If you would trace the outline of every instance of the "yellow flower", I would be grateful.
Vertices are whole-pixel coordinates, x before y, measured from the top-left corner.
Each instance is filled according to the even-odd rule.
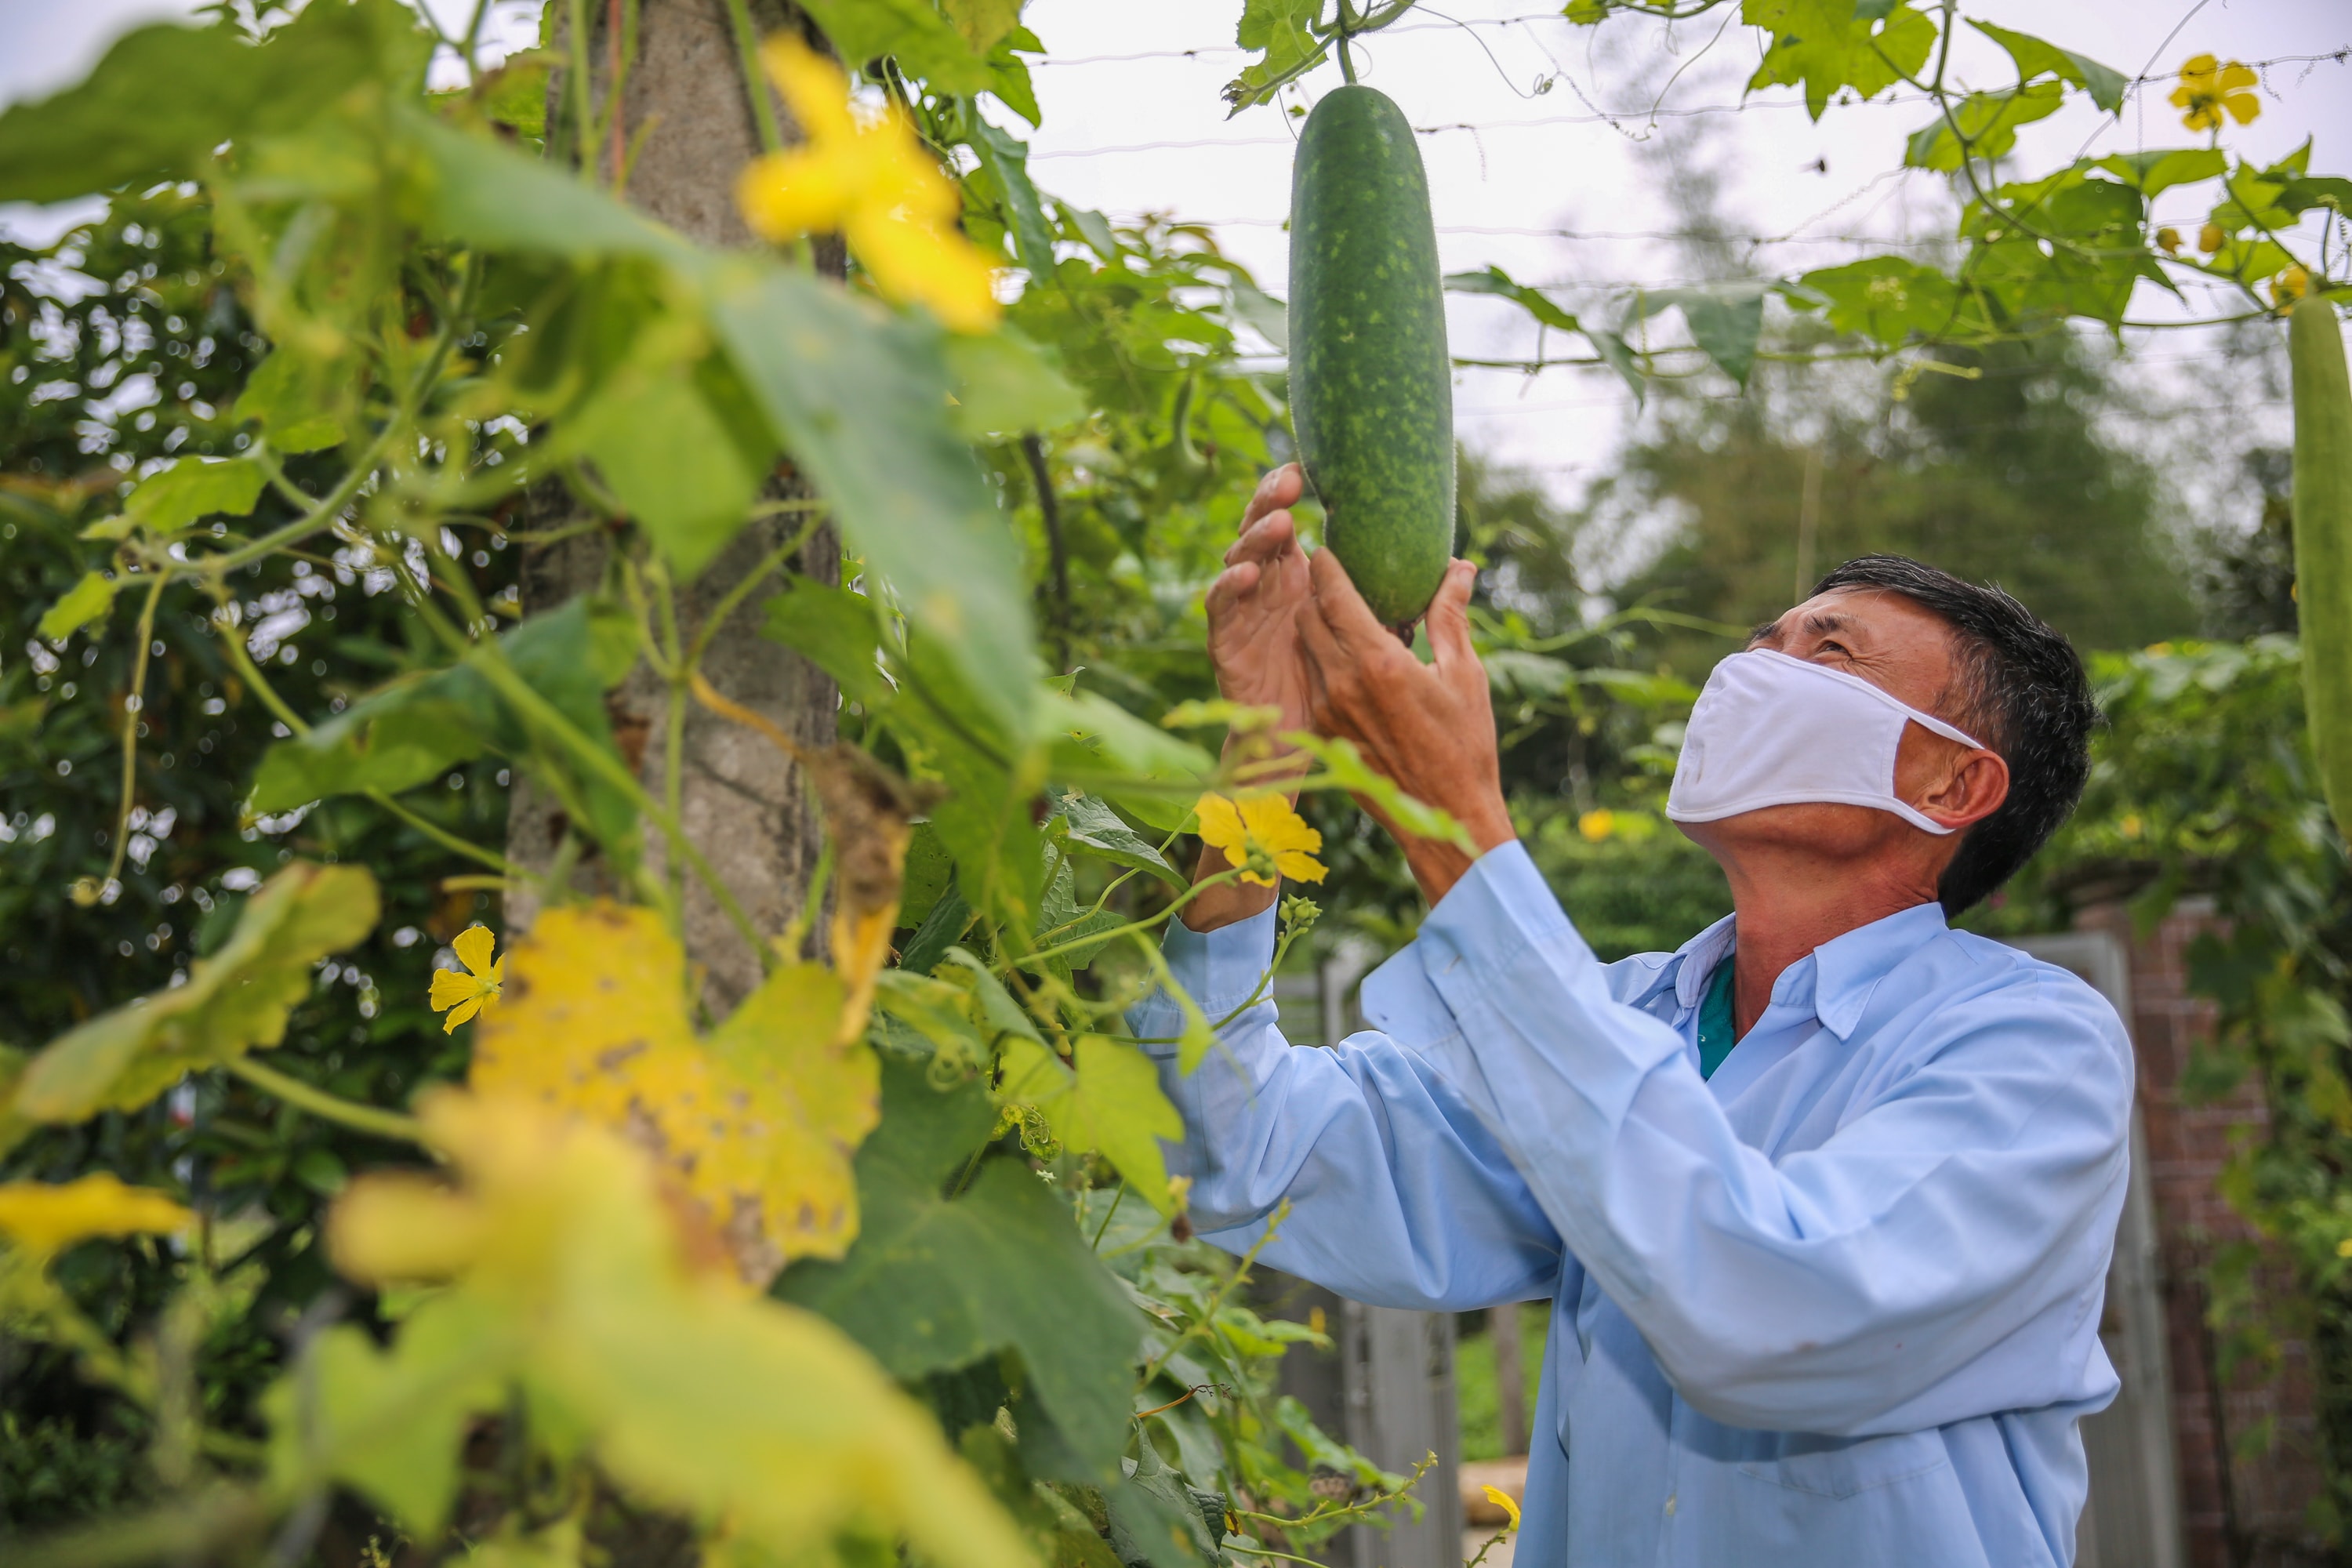
[[[2143,819],[2137,814],[2127,814],[2118,823],[2119,829],[2123,836],[2129,839],[2138,840],[2144,831]]]
[[[1612,837],[1616,825],[1613,812],[1604,808],[1585,812],[1577,819],[1577,830],[1587,842],[1600,843]]]
[[[1273,888],[1280,875],[1307,881],[1322,881],[1327,870],[1312,855],[1322,846],[1319,832],[1307,826],[1283,796],[1270,793],[1245,796],[1237,800],[1212,793],[1202,795],[1195,806],[1201,838],[1223,851],[1230,865],[1242,868],[1240,880]]]
[[[457,1026],[474,1017],[485,1005],[499,999],[501,992],[503,960],[492,960],[496,938],[487,928],[477,925],[458,934],[452,945],[466,973],[436,969],[431,981],[430,1004],[434,1011],[448,1010],[444,1034],[452,1033]]]
[[[128,1186],[111,1175],[101,1173],[60,1184],[24,1182],[0,1184],[0,1233],[31,1254],[44,1258],[83,1239],[96,1237],[177,1231],[194,1218],[186,1209],[157,1191]]]
[[[2308,273],[2304,268],[2297,266],[2288,268],[2274,278],[2271,285],[2274,305],[2283,310],[2300,299],[2308,291],[2309,284]]]
[[[2336,1255],[2340,1258],[2352,1258],[2352,1237],[2347,1237],[2339,1241],[2336,1247]]]
[[[838,66],[784,34],[763,46],[762,63],[808,138],[802,146],[760,157],[746,167],[738,185],[738,203],[751,228],[772,240],[787,240],[814,232],[838,230],[885,296],[927,305],[948,327],[962,332],[987,330],[1000,315],[990,257],[955,230],[961,198],[896,105],[866,119],[852,111],[848,79]]]
[[[1493,1485],[1486,1485],[1482,1489],[1487,1500],[1505,1513],[1507,1520],[1507,1530],[1515,1531],[1519,1528],[1521,1514],[1519,1505],[1510,1494]]]
[[[2209,222],[2200,228],[2198,246],[2203,253],[2210,255],[2219,252],[2227,241],[2227,233],[2217,224]]]
[[[2168,255],[2175,255],[2180,250],[2183,241],[2178,229],[2169,226],[2159,228],[2155,237],[2157,245]]]
[[[2260,79],[2252,69],[2235,60],[2221,66],[2212,54],[2200,54],[2187,61],[2179,73],[2180,84],[2170,96],[2171,104],[2183,110],[2183,123],[2192,131],[2219,130],[2222,124],[2224,111],[2242,125],[2252,122],[2261,113],[2261,103],[2252,89]]]

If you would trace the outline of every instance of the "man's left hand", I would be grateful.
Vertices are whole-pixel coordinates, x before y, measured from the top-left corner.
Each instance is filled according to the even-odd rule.
[[[1483,852],[1516,838],[1500,784],[1498,748],[1486,676],[1472,645],[1467,612],[1476,568],[1454,560],[1427,614],[1433,664],[1424,666],[1370,610],[1334,552],[1325,548],[1311,559],[1312,601],[1298,617],[1300,651],[1307,669],[1310,712],[1320,732],[1353,742],[1370,764],[1407,794],[1455,817]],[[1433,907],[1467,869],[1471,859],[1454,845],[1407,836],[1373,802],[1360,802],[1400,842],[1417,881]]]

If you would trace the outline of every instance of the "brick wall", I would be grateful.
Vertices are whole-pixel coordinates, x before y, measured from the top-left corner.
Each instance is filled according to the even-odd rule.
[[[2248,1082],[2223,1102],[2184,1106],[2178,1089],[2193,1045],[2212,1027],[2212,1009],[2188,994],[2184,959],[2189,944],[2215,918],[2200,900],[2187,900],[2151,932],[2140,938],[2122,904],[2095,905],[2077,917],[2079,929],[2109,931],[2125,941],[2131,953],[2132,1028],[2161,1240],[2179,1482],[2192,1568],[2279,1568],[2325,1560],[2305,1546],[2304,1510],[2321,1488],[2312,1447],[2311,1371],[2305,1344],[2288,1340],[2278,1373],[2266,1380],[2242,1373],[2216,1394],[2215,1342],[2205,1326],[2205,1298],[2199,1283],[2204,1260],[2214,1247],[2252,1236],[2219,1194],[2215,1184],[2230,1152],[2231,1129],[2266,1121],[2258,1090]],[[2266,1426],[2276,1435],[2265,1450],[2228,1458],[2230,1447]]]

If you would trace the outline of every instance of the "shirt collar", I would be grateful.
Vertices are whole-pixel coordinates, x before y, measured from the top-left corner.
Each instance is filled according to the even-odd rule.
[[[1774,1004],[1796,1004],[1808,990],[1815,1016],[1843,1040],[1857,1026],[1879,982],[1909,955],[1948,930],[1940,904],[1931,901],[1893,914],[1833,938],[1784,973],[1775,986]],[[1678,1006],[1685,1010],[1699,1005],[1707,979],[1735,942],[1735,916],[1727,916],[1700,931],[1677,950],[1635,1002],[1646,1002],[1671,985]]]

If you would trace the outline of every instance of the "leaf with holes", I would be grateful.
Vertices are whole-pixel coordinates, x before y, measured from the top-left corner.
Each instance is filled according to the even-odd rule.
[[[506,954],[502,999],[478,1023],[470,1083],[483,1094],[524,1096],[624,1133],[664,1163],[727,1247],[743,1278],[762,1283],[794,1256],[838,1256],[857,1232],[858,1214],[849,1160],[876,1119],[876,1058],[861,1040],[843,1037],[845,990],[833,972],[807,962],[782,964],[708,1037],[697,1037],[687,1006],[688,969],[677,942],[653,911],[599,901],[547,910]]]

